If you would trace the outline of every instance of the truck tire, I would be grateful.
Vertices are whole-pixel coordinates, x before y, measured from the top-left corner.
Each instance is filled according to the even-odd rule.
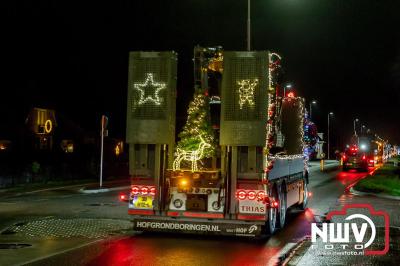
[[[277,227],[277,220],[278,208],[276,208],[269,206],[267,212],[267,220],[265,224],[265,232],[266,234],[271,235],[276,231]],[[275,186],[274,187],[273,189],[272,189],[270,194],[272,198],[278,200],[278,197]]]
[[[299,209],[301,210],[305,210],[307,208],[308,200],[308,187],[307,183],[305,179],[303,179],[304,184],[303,197],[303,202],[299,204]]]
[[[287,207],[287,196],[285,187],[286,187],[284,183],[283,183],[278,187],[278,191],[279,207],[278,205],[279,212],[278,216],[279,218],[277,220],[279,228],[283,228],[285,224]]]

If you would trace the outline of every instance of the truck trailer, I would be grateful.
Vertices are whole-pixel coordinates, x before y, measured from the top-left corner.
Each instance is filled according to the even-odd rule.
[[[131,189],[128,201],[128,213],[132,216],[134,230],[243,236],[257,236],[271,234],[285,225],[287,208],[294,207],[305,211],[308,200],[308,162],[304,152],[304,99],[293,95],[281,95],[280,85],[281,73],[281,58],[278,54],[267,51],[223,51],[221,47],[202,48],[198,46],[194,48],[195,90],[195,99],[189,106],[189,111],[196,106],[196,96],[208,105],[215,143],[200,134],[193,134],[193,138],[198,138],[198,145],[190,149],[182,149],[176,141],[175,121],[176,103],[182,103],[176,92],[177,68],[177,54],[171,51],[163,52],[130,52],[127,112],[127,142],[129,146],[129,158]],[[211,157],[205,157],[206,150],[213,145],[217,147]]]

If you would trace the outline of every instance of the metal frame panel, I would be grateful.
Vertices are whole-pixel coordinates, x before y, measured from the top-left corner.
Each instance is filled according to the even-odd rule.
[[[177,55],[175,52],[130,52],[129,59],[129,69],[127,107],[127,143],[154,144],[173,144],[175,140],[175,124],[176,102],[176,87]],[[156,92],[157,88],[156,83],[163,84],[163,88]],[[140,85],[145,93],[141,93],[138,88],[138,84]],[[149,73],[153,79],[151,81]],[[158,100],[157,103],[153,100]]]
[[[264,146],[266,135],[267,110],[268,72],[268,51],[260,52],[224,52],[224,71],[222,81],[222,95],[221,128],[220,145],[246,146]],[[240,104],[243,94],[240,93],[240,82],[247,81],[253,84],[254,89],[247,99]]]

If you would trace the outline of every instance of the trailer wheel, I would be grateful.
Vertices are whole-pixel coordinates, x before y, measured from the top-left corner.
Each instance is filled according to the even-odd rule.
[[[285,185],[284,183],[280,185],[278,190],[279,204],[279,220],[278,218],[279,223],[279,227],[282,228],[284,227],[286,218],[287,202],[287,195],[285,189]]]
[[[271,235],[276,231],[277,219],[277,215],[278,213],[277,208],[269,206],[268,209],[268,215],[267,220],[265,224],[265,233]],[[273,200],[279,200],[278,197],[275,187],[271,190],[271,194],[270,194]]]
[[[308,200],[308,187],[307,183],[305,179],[303,179],[304,184],[303,182],[304,187],[303,192],[303,201],[304,202],[300,203],[299,207],[301,210],[305,210],[307,208]]]

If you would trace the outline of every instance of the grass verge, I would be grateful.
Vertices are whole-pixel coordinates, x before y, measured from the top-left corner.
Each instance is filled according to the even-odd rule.
[[[357,183],[354,188],[359,191],[373,193],[382,193],[394,196],[400,196],[400,167],[395,166],[391,164],[386,164],[377,170],[376,170],[374,174],[368,176]]]

